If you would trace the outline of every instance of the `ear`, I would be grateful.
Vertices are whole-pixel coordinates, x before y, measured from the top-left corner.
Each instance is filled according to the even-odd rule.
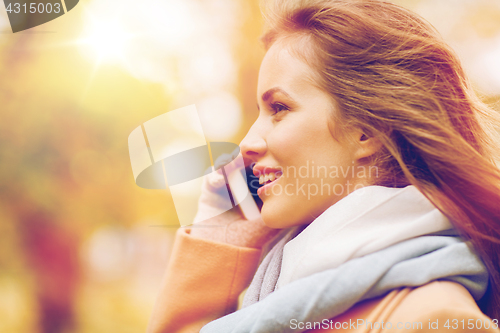
[[[377,152],[382,148],[382,144],[378,138],[370,136],[364,133],[360,129],[354,132],[352,137],[354,141],[354,152],[353,156],[355,160],[359,161],[359,160],[367,158],[373,155]]]

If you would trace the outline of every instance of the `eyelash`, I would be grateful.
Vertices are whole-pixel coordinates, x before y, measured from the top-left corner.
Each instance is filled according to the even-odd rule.
[[[273,103],[271,104],[271,108],[274,112],[273,115],[275,115],[280,112],[284,111],[288,111],[289,109],[288,107],[280,103]],[[281,108],[281,110],[278,110],[278,108]]]

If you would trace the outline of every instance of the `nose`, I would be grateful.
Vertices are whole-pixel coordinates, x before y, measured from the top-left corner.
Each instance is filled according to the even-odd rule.
[[[247,166],[254,162],[256,162],[263,156],[264,156],[267,150],[267,143],[264,137],[264,131],[258,119],[252,126],[240,144],[241,153],[242,153],[245,163]]]

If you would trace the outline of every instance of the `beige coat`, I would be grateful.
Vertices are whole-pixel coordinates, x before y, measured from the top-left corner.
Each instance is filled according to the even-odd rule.
[[[148,328],[148,333],[175,333],[198,332],[207,323],[237,310],[239,296],[249,284],[259,264],[260,250],[233,246],[193,237],[189,233],[190,229],[179,229],[173,251]],[[417,288],[404,288],[396,289],[384,296],[358,303],[348,311],[334,318],[325,318],[322,322],[311,323],[289,322],[292,328],[312,329],[308,332],[388,332],[412,333],[417,332],[500,332],[498,328],[498,320],[492,320],[482,313],[468,291],[461,285],[453,282],[437,280]]]

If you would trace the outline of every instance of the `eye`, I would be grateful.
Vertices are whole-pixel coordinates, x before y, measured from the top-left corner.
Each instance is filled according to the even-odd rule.
[[[288,111],[289,109],[288,107],[280,103],[273,103],[271,104],[271,108],[273,111],[273,115],[275,115],[280,112],[283,111]]]

